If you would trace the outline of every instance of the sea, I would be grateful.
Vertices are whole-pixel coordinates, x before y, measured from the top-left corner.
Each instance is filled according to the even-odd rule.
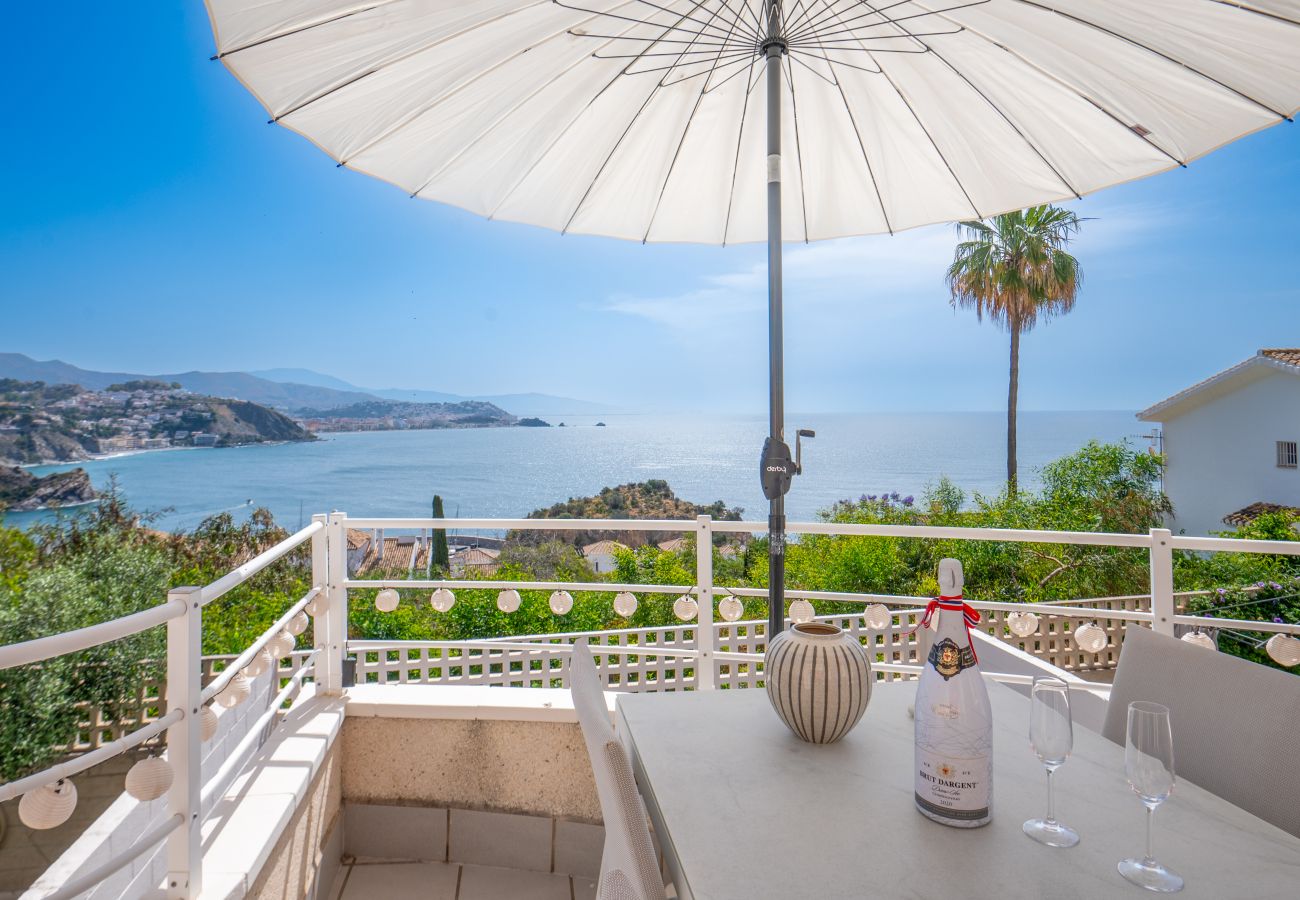
[[[448,517],[517,517],[569,498],[594,494],[604,487],[650,479],[665,479],[679,497],[704,505],[719,499],[757,521],[767,516],[758,476],[759,453],[767,428],[764,416],[612,415],[567,417],[564,427],[392,431],[325,434],[319,442],[145,452],[66,465],[33,467],[35,475],[82,466],[99,489],[114,480],[133,508],[156,513],[155,527],[167,530],[189,529],[206,517],[225,510],[242,519],[255,507],[267,507],[281,525],[292,529],[320,512],[339,511],[366,517],[429,516],[433,495],[442,495]],[[1005,412],[789,415],[788,438],[797,427],[816,430],[816,438],[804,441],[802,470],[786,499],[791,521],[808,521],[837,500],[891,492],[919,498],[945,475],[968,493],[996,494],[1005,480]],[[1147,446],[1143,425],[1128,411],[1023,413],[1018,428],[1020,480],[1025,489],[1038,488],[1042,466],[1095,440]],[[52,512],[10,513],[6,524],[26,527],[54,516]]]

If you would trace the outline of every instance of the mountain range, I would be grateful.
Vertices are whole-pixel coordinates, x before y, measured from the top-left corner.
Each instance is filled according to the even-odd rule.
[[[86,388],[100,390],[114,384],[135,380],[158,380],[177,383],[191,392],[210,396],[239,399],[288,411],[333,409],[380,399],[429,403],[453,403],[473,400],[488,402],[519,416],[597,414],[609,412],[611,407],[586,401],[535,393],[469,396],[427,390],[394,388],[378,389],[362,388],[332,376],[305,369],[280,368],[247,372],[192,372],[149,374],[87,370],[60,360],[37,360],[20,353],[0,353],[0,377],[51,384],[79,384]]]

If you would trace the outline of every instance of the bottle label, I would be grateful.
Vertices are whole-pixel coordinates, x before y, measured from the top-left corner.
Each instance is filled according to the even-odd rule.
[[[963,671],[976,665],[976,661],[973,650],[970,646],[961,647],[949,637],[945,637],[932,646],[928,656],[928,662],[946,681]]]
[[[934,753],[918,746],[915,751],[917,763],[915,801],[922,809],[939,817],[959,821],[978,820],[989,817],[989,788],[990,760],[988,756],[969,758],[955,758]]]

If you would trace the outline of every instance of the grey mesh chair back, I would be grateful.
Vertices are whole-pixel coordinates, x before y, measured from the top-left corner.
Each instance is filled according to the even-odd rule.
[[[650,833],[646,809],[637,788],[628,757],[611,724],[602,684],[588,645],[580,641],[574,647],[569,667],[569,685],[592,765],[605,828],[605,841],[597,894],[598,900],[664,900],[665,891]]]
[[[1137,700],[1153,701],[1170,707],[1177,777],[1186,779],[1289,833],[1300,837],[1300,755],[1295,748],[1300,719],[1300,677],[1160,634],[1140,625],[1128,625],[1103,729],[1104,736],[1121,745],[1125,744],[1128,703]]]

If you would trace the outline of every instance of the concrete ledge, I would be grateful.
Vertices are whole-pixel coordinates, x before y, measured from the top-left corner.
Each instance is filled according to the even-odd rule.
[[[577,723],[570,690],[550,688],[498,687],[480,685],[371,684],[354,686],[345,690],[347,717],[363,717]],[[606,691],[605,698],[613,722],[616,694]]]

